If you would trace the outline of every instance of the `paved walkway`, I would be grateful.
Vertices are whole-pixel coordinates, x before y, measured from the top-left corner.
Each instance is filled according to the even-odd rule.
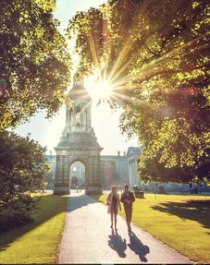
[[[66,222],[59,250],[58,263],[63,264],[76,264],[114,264],[118,263],[122,264],[143,263],[168,264],[188,264],[193,263],[192,261],[178,253],[173,249],[169,247],[138,227],[132,224],[132,232],[128,234],[126,223],[124,218],[118,215],[118,231],[112,231],[110,227],[110,216],[107,212],[107,207],[90,197],[80,193],[72,193],[69,199],[68,206],[68,211],[66,217]]]

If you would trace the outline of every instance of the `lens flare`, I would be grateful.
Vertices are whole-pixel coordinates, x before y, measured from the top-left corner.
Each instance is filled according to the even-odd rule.
[[[85,81],[85,86],[89,93],[92,100],[97,103],[100,101],[108,101],[113,91],[113,87],[109,82],[108,80],[102,80],[104,79],[96,80],[93,75]]]

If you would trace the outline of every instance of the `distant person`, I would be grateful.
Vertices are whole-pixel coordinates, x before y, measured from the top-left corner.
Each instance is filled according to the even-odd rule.
[[[117,192],[117,187],[113,186],[110,193],[109,194],[107,198],[107,204],[109,205],[108,209],[108,213],[112,214],[111,215],[111,229],[113,229],[113,218],[114,220],[115,229],[117,230],[117,219],[118,209],[121,210],[121,206],[119,196]]]
[[[200,184],[199,187],[199,192],[201,195],[202,189],[202,184]]]
[[[123,203],[126,217],[126,221],[128,228],[129,232],[131,230],[131,226],[130,225],[132,217],[133,202],[135,201],[135,198],[133,194],[130,190],[128,185],[125,185],[124,187],[124,191],[121,197],[121,202]]]

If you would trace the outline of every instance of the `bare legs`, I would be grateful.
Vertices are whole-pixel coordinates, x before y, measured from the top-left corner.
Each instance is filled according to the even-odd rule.
[[[118,215],[114,214],[114,219],[115,225],[115,229],[117,229],[117,216]]]
[[[111,211],[111,228],[113,228],[113,213]]]
[[[113,228],[113,218],[114,220],[115,229],[117,229],[117,214],[113,213],[111,213],[111,228]]]

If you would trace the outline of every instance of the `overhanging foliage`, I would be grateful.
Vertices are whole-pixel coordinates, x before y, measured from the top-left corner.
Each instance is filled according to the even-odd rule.
[[[140,142],[144,144],[144,149],[140,164],[146,176],[150,176],[150,179],[156,179],[155,175],[148,172],[148,162],[152,161],[163,168],[179,168],[190,172],[188,179],[198,178],[203,179],[210,177],[209,166],[210,135],[209,131],[210,117],[210,100],[209,71],[210,61],[209,57],[210,29],[210,11],[209,0],[171,0],[167,1],[141,0],[110,0],[107,5],[103,5],[98,9],[91,9],[86,12],[80,12],[71,20],[67,31],[70,38],[76,33],[77,39],[77,45],[76,50],[80,57],[80,62],[77,73],[81,75],[93,73],[95,69],[99,69],[103,77],[107,78],[114,84],[120,84],[115,92],[119,100],[115,103],[123,108],[124,112],[120,120],[122,130],[130,135],[137,134]]]

